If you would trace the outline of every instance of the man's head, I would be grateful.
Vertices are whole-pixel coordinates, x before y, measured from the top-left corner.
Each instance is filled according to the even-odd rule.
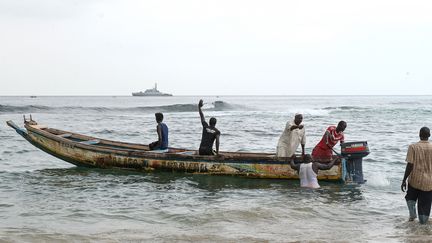
[[[344,121],[340,121],[337,126],[336,131],[338,132],[342,132],[346,129],[347,125],[348,124]]]
[[[312,158],[310,154],[305,154],[307,155],[304,155],[303,159],[303,163],[310,163],[312,160]]]
[[[217,121],[216,118],[212,117],[211,119],[210,117],[209,124],[211,126],[215,126]]]
[[[298,113],[295,115],[294,122],[297,126],[300,125],[303,119],[303,115]]]
[[[156,120],[158,123],[163,121],[163,114],[161,113],[155,113]]]
[[[420,130],[419,135],[421,140],[426,140],[426,142],[429,138],[430,136],[430,129],[427,127],[422,127]]]

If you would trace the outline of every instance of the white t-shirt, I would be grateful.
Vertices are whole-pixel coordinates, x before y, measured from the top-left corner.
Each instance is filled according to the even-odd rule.
[[[314,188],[320,188],[320,186],[318,183],[317,174],[313,171],[312,167],[312,163],[306,163],[308,164],[301,163],[300,166],[299,174],[301,187]]]
[[[279,157],[291,157],[295,153],[297,149],[300,144],[306,144],[305,127],[298,129],[290,130],[291,126],[296,125],[294,122],[287,122],[285,129],[282,134],[278,142],[276,155]]]

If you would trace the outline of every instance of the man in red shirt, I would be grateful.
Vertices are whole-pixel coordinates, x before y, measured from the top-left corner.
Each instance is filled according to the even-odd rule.
[[[320,142],[316,145],[311,154],[314,160],[322,160],[320,161],[328,160],[328,161],[332,159],[332,150],[335,145],[340,141],[341,144],[344,143],[344,135],[343,131],[346,129],[347,125],[348,124],[344,121],[340,121],[337,126],[332,126],[328,127]]]

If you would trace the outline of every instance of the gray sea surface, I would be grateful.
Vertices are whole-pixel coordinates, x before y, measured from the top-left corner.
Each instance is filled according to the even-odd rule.
[[[423,126],[432,127],[432,96],[221,96],[195,97],[191,96],[149,97],[104,96],[100,97],[8,97],[0,97],[0,242],[138,242],[142,241],[255,242],[401,242],[432,241],[432,226],[409,222],[404,196],[400,186],[406,164],[405,158],[408,145],[418,141],[418,131]],[[163,112],[169,129],[170,146],[195,149],[199,146],[202,128],[196,106],[201,97],[205,100],[204,113],[207,120],[212,116],[218,119],[217,126],[221,132],[221,151],[273,152],[286,123],[298,112],[303,113],[307,137],[306,151],[310,153],[328,126],[344,120],[349,124],[345,132],[346,141],[368,141],[371,152],[364,160],[364,172],[367,183],[363,185],[347,185],[339,183],[320,182],[322,188],[315,190],[299,188],[299,181],[255,179],[162,172],[145,173],[117,170],[79,168],[49,155],[31,145],[6,125],[6,120],[13,120],[22,127],[23,114],[31,115],[39,124],[107,139],[147,144],[157,139],[154,112]]]

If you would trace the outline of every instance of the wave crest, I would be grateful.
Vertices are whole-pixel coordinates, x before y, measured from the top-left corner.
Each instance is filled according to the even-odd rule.
[[[94,107],[72,106],[55,107],[53,106],[27,105],[22,106],[4,105],[0,105],[0,113],[25,113],[48,112],[65,112],[82,111],[105,112],[163,112],[167,113],[172,112],[194,112],[198,110],[197,105],[195,104],[172,104],[174,105],[156,106],[126,107]],[[215,102],[209,107],[203,110],[213,110],[220,111],[237,110],[244,107],[220,101],[219,102]]]

